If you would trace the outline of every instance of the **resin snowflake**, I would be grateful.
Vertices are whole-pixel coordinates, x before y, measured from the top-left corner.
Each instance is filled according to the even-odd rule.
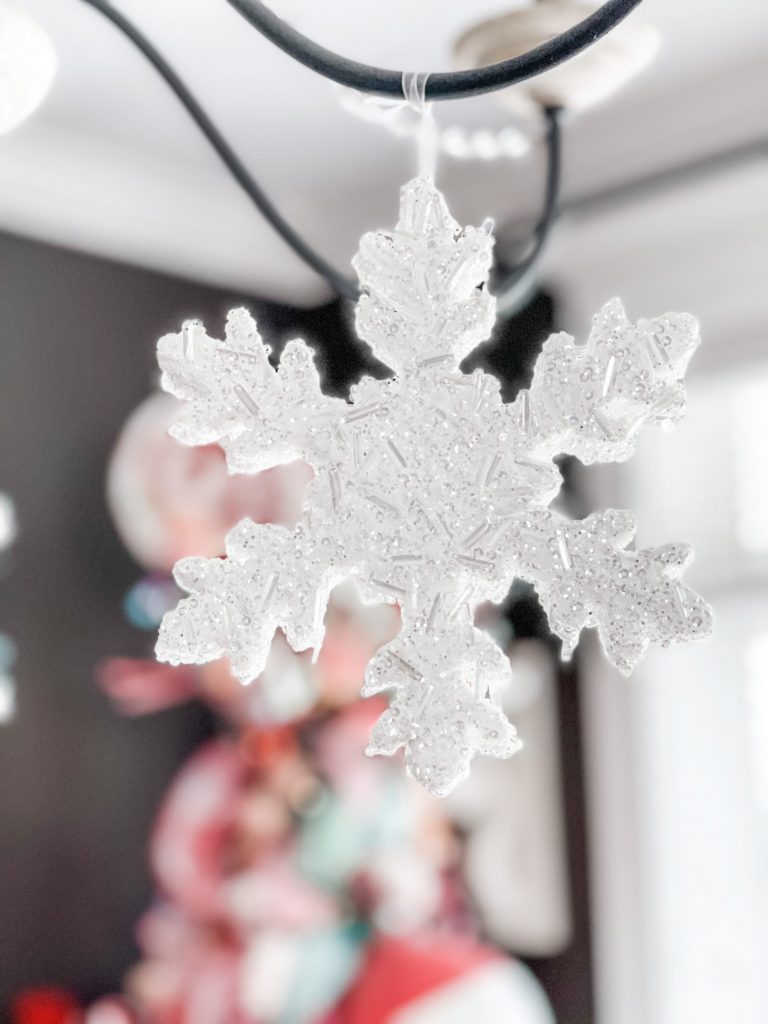
[[[629,513],[610,511],[573,522],[548,509],[562,482],[552,457],[568,452],[586,463],[623,460],[631,454],[643,424],[671,425],[684,411],[683,373],[698,342],[698,326],[691,316],[672,314],[631,324],[617,300],[603,307],[584,346],[560,333],[545,343],[530,388],[507,405],[500,400],[498,380],[480,371],[464,375],[458,364],[493,328],[496,305],[484,285],[492,259],[492,238],[485,228],[459,228],[432,182],[420,177],[403,188],[397,228],[364,236],[355,265],[363,290],[356,314],[357,332],[395,373],[385,381],[365,378],[352,389],[349,402],[323,395],[311,352],[301,340],[288,343],[276,371],[251,317],[242,309],[230,313],[224,342],[210,339],[197,321],[158,342],[164,389],[187,402],[172,432],[186,444],[221,443],[232,472],[253,473],[296,459],[306,460],[316,471],[307,491],[302,519],[294,529],[243,521],[227,537],[226,560],[187,558],[176,567],[176,580],[190,594],[163,621],[156,652],[163,661],[201,663],[226,655],[243,683],[261,674],[277,627],[296,650],[321,645],[328,594],[343,578],[355,577],[364,598],[401,604],[403,632],[375,656],[367,671],[364,694],[393,690],[392,703],[373,731],[369,752],[391,754],[403,746],[409,769],[429,790],[442,796],[466,775],[475,752],[509,757],[520,744],[496,699],[509,674],[508,660],[488,636],[473,626],[473,611],[481,601],[503,599],[514,577],[532,582],[568,656],[584,626],[597,626],[609,658],[625,674],[633,668],[651,641],[663,644],[702,637],[711,629],[708,606],[678,580],[690,554],[684,545],[628,551],[635,527]]]

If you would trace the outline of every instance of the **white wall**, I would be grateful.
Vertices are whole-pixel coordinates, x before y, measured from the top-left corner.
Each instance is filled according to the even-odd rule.
[[[733,427],[744,405],[743,387],[762,373],[768,411],[768,206],[766,162],[758,161],[692,181],[564,226],[551,255],[550,274],[562,297],[562,325],[583,337],[592,313],[610,296],[621,295],[631,319],[675,310],[692,312],[701,319],[703,342],[690,374],[690,418],[671,435],[651,432],[641,440],[636,458],[619,469],[584,472],[596,505],[625,504],[637,511],[640,546],[671,540],[693,540],[702,552],[690,579],[716,606],[716,636],[708,645],[654,652],[629,682],[618,677],[596,652],[585,680],[584,706],[589,787],[599,1024],[757,1024],[768,1019],[768,989],[765,978],[768,860],[765,839],[766,810],[759,798],[754,703],[757,683],[750,679],[743,652],[768,629],[768,562],[743,548],[736,526],[740,486],[735,474],[740,443]],[[765,518],[768,523],[768,429],[753,450],[765,461]]]

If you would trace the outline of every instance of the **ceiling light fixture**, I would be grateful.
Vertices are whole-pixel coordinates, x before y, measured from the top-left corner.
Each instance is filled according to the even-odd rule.
[[[50,88],[56,68],[56,53],[50,38],[35,20],[6,0],[0,0],[0,134],[7,133],[32,114],[42,101]]]

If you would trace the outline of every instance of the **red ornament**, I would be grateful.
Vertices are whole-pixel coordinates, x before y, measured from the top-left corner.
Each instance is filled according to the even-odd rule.
[[[415,1001],[499,958],[499,953],[455,937],[415,939],[397,939],[381,936],[371,944],[359,976],[336,1009],[322,1024],[386,1024]]]
[[[41,987],[23,992],[13,1000],[11,1007],[11,1024],[82,1024],[83,1018],[82,1010],[78,1002],[71,993],[52,987]]]

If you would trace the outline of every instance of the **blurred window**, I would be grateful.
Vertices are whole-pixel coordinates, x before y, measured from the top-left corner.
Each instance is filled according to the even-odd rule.
[[[650,430],[641,438],[636,458],[620,469],[621,501],[637,513],[639,547],[675,540],[692,541],[697,553],[686,579],[715,606],[716,632],[707,644],[651,652],[629,685],[642,907],[648,1019],[657,1024],[763,1024],[768,1018],[768,972],[764,969],[768,942],[768,795],[768,364],[758,364],[694,379],[689,386],[689,415],[670,435]]]

